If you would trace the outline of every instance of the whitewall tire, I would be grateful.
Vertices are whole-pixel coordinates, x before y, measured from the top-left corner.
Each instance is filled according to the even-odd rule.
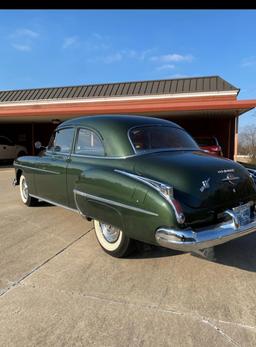
[[[115,257],[124,257],[130,254],[133,250],[133,240],[127,237],[122,230],[114,226],[95,220],[94,221],[94,225],[96,237],[100,245],[105,252]]]
[[[29,195],[29,189],[27,181],[25,176],[22,174],[20,178],[19,184],[20,190],[20,194],[22,202],[28,206],[33,206],[36,204],[37,200]]]

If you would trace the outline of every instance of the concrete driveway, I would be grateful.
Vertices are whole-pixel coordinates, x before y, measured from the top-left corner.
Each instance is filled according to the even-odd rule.
[[[0,346],[181,346],[256,346],[256,234],[219,246],[215,248],[215,261],[159,248],[145,249],[127,259],[116,259],[109,256],[102,251],[95,238],[92,223],[86,222],[76,213],[48,205],[29,208],[22,204],[19,195],[18,187],[12,188],[13,169],[1,168],[0,176]]]

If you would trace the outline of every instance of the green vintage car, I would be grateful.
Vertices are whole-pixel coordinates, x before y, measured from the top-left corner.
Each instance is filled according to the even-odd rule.
[[[214,246],[256,231],[255,203],[256,199],[256,187],[254,181],[245,168],[231,160],[211,156],[201,150],[189,134],[175,123],[158,118],[137,116],[102,115],[71,119],[58,126],[52,137],[48,146],[38,156],[24,156],[15,160],[15,184],[20,186],[20,193],[23,203],[30,206],[41,200],[78,212],[89,220],[93,219],[97,239],[104,250],[111,255],[118,257],[126,256],[133,248],[134,240],[182,251],[191,252]]]

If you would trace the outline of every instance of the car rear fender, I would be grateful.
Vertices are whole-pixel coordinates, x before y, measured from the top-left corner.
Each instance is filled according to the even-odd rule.
[[[176,225],[176,220],[175,215],[170,205],[157,191],[144,183],[136,180],[134,178],[122,175],[111,168],[91,168],[82,172],[74,188],[74,196],[76,205],[81,214],[120,227],[126,234],[132,238],[147,242],[155,243],[154,234],[155,230],[161,225]]]

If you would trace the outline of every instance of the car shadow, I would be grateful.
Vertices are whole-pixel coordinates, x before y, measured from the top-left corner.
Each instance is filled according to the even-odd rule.
[[[238,268],[244,270],[252,272],[256,272],[256,234],[248,235],[215,247],[213,249],[211,256],[207,260],[221,264]]]
[[[202,253],[191,253],[192,256],[198,257],[206,261],[217,263],[227,266],[235,267],[247,271],[252,272],[256,272],[256,233],[216,246],[206,250]],[[168,249],[161,247],[149,245],[142,243],[138,243],[136,246],[136,251],[127,258],[133,259],[156,258],[165,257],[176,256],[184,254],[184,252]]]
[[[55,205],[49,203],[44,201],[37,201],[36,204],[31,206],[32,208],[45,207],[54,207]]]
[[[169,249],[158,246],[151,245],[141,242],[136,242],[135,245],[135,251],[127,258],[132,259],[137,259],[156,258],[167,257],[179,255],[184,254],[183,252]]]

